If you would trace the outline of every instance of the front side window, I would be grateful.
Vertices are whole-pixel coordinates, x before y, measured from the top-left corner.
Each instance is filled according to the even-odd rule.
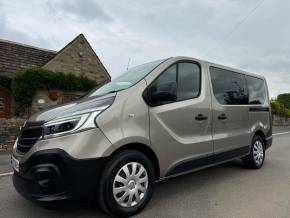
[[[163,72],[161,76],[159,77],[154,82],[154,86],[157,87],[161,85],[159,84],[163,84],[169,82],[176,82],[177,80],[177,65],[175,65],[177,64],[173,65]]]
[[[248,96],[246,83],[245,78],[246,77],[242,74],[219,68],[214,67],[210,67],[210,71],[211,79],[213,90],[214,95],[219,103],[225,105],[244,105],[248,104]]]
[[[246,76],[247,86],[248,84],[249,98],[249,104],[263,104],[265,101],[266,97],[266,93],[265,84],[263,80],[255,77],[250,76]]]
[[[185,62],[181,62],[173,65],[163,72],[151,85],[151,87],[155,87],[158,91],[158,86],[170,82],[175,82],[177,86],[177,97],[176,101],[188,100],[189,99],[195,98],[199,96],[200,90],[201,71],[199,65],[194,63]],[[159,104],[164,104],[170,102],[159,102]]]
[[[200,87],[200,68],[197,64],[189,63],[179,63],[178,65],[178,69],[177,88],[178,86],[177,92],[178,100],[184,100],[194,98],[198,96],[199,95]]]

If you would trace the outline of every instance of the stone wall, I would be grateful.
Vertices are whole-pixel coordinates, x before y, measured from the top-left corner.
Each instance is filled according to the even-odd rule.
[[[56,105],[69,102],[76,99],[85,94],[84,92],[73,91],[69,92],[70,91],[50,90],[39,90],[34,97],[31,108],[30,113],[34,113],[48,108]],[[7,150],[11,149],[18,135],[21,126],[24,124],[25,120],[24,118],[0,118],[0,151]],[[29,114],[25,115],[26,116]]]
[[[77,99],[85,94],[85,92],[75,91],[71,91],[51,90],[39,90],[35,95],[32,102],[31,110],[31,114],[48,108],[54,106],[59,105],[57,104],[67,103]]]
[[[8,150],[12,149],[12,147],[17,137],[21,126],[24,124],[25,120],[26,119],[18,118],[9,118],[11,119],[0,118],[0,151],[3,150]]]
[[[273,115],[273,125],[278,126],[285,126],[290,125],[290,118],[288,117],[281,116],[277,115]]]

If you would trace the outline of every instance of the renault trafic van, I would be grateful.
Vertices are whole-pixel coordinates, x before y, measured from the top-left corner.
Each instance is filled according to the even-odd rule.
[[[142,210],[151,198],[155,182],[168,178],[187,173],[235,159],[241,158],[245,166],[252,169],[261,169],[265,159],[265,150],[272,145],[271,117],[267,85],[264,77],[223,66],[187,57],[175,57],[167,59],[154,61],[135,67],[108,83],[94,90],[78,101],[49,109],[32,115],[23,126],[13,148],[12,163],[14,169],[13,182],[18,192],[25,197],[42,205],[48,205],[62,202],[92,200],[98,202],[102,209],[113,216],[130,216]]]

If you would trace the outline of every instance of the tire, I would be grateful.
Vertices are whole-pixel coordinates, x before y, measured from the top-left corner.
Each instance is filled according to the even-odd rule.
[[[252,169],[260,169],[263,165],[265,158],[265,144],[263,140],[260,136],[256,135],[255,135],[252,140],[252,143],[250,153],[249,155],[243,158],[243,162],[246,167]]]
[[[105,168],[99,184],[98,197],[98,203],[103,210],[110,215],[118,217],[129,217],[141,211],[147,204],[151,198],[154,190],[155,180],[155,174],[154,169],[149,159],[143,153],[132,150],[124,150],[116,155],[110,160]]]

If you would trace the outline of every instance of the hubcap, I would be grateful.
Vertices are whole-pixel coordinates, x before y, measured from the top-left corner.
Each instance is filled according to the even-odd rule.
[[[257,165],[261,165],[263,161],[264,156],[264,152],[263,145],[260,141],[256,141],[254,144],[254,148],[253,153],[255,161]]]
[[[113,186],[113,194],[116,201],[120,206],[125,207],[131,207],[137,205],[144,197],[147,191],[148,185],[148,177],[146,169],[139,163],[135,162],[131,162],[126,164],[119,170],[114,179]]]

